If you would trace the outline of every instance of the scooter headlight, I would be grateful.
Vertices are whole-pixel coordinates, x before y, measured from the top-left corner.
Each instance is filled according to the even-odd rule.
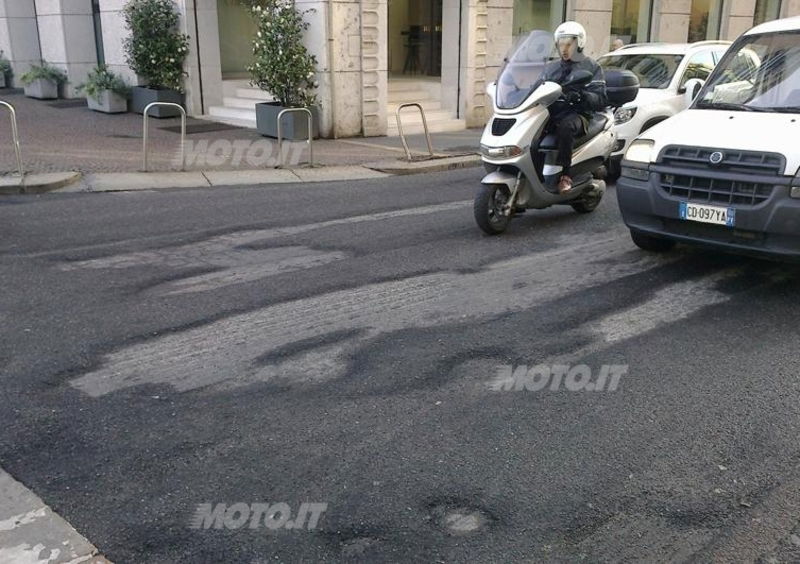
[[[635,115],[638,107],[624,107],[616,110],[614,117],[615,124],[618,125],[626,123],[632,119]]]
[[[523,151],[519,146],[511,146],[493,147],[485,145],[481,145],[481,155],[490,159],[504,159],[516,157],[522,155]]]
[[[624,160],[641,163],[648,164],[652,161],[652,154],[655,143],[651,140],[635,140],[629,147],[624,156]]]

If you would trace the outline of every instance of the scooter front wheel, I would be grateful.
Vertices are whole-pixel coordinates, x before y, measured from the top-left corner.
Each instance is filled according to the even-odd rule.
[[[504,213],[504,208],[507,203],[510,196],[510,191],[506,185],[484,184],[479,190],[475,198],[473,206],[475,219],[479,227],[486,233],[490,235],[494,235],[499,234],[505,231],[510,221],[510,214]]]

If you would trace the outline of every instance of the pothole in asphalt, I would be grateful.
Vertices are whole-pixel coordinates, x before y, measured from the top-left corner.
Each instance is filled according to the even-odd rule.
[[[457,503],[439,503],[431,506],[431,514],[435,524],[449,534],[454,535],[468,535],[479,531],[488,527],[495,519],[490,513],[483,509],[469,504]]]

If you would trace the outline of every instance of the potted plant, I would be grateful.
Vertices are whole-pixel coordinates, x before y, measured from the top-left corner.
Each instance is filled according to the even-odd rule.
[[[183,79],[186,74],[183,69],[183,64],[188,52],[188,36],[178,31],[179,17],[172,0],[129,0],[124,9],[124,17],[131,34],[124,43],[127,62],[133,71],[141,78],[145,85],[132,87],[132,111],[142,114],[147,105],[153,102],[170,102],[183,105]],[[156,106],[148,114],[159,118],[180,116],[179,111],[174,108]]]
[[[314,138],[318,135],[318,110],[315,90],[318,86],[315,77],[317,60],[302,43],[303,35],[309,24],[302,19],[305,13],[297,10],[291,0],[271,0],[263,6],[256,5],[250,10],[257,22],[257,34],[253,41],[254,62],[248,67],[252,84],[268,92],[275,98],[274,102],[256,104],[257,130],[264,136],[277,137],[277,119],[280,112],[288,108],[308,108],[313,114],[312,126]],[[282,120],[282,133],[286,139],[306,139],[308,134],[308,119],[305,113],[296,112],[284,116]]]
[[[67,78],[63,71],[42,61],[42,65],[31,65],[30,69],[19,78],[24,87],[24,92],[26,96],[39,99],[58,99],[58,94],[59,86],[67,81]]]
[[[8,79],[12,72],[10,61],[4,56],[4,52],[0,49],[0,88],[6,88],[8,84]]]
[[[88,107],[92,110],[105,113],[122,113],[127,112],[127,97],[130,89],[121,77],[108,70],[105,65],[99,65],[89,73],[86,82],[77,86],[77,91],[86,93]]]

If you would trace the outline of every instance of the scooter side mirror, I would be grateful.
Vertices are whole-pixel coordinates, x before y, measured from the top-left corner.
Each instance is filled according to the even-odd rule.
[[[571,88],[587,86],[593,79],[593,74],[589,71],[583,70],[579,70],[570,74],[562,85],[562,88],[566,89]]]
[[[704,84],[703,80],[694,78],[696,79],[689,79],[684,85],[682,89],[684,98],[685,105],[688,107],[694,100],[697,96],[701,89]]]

